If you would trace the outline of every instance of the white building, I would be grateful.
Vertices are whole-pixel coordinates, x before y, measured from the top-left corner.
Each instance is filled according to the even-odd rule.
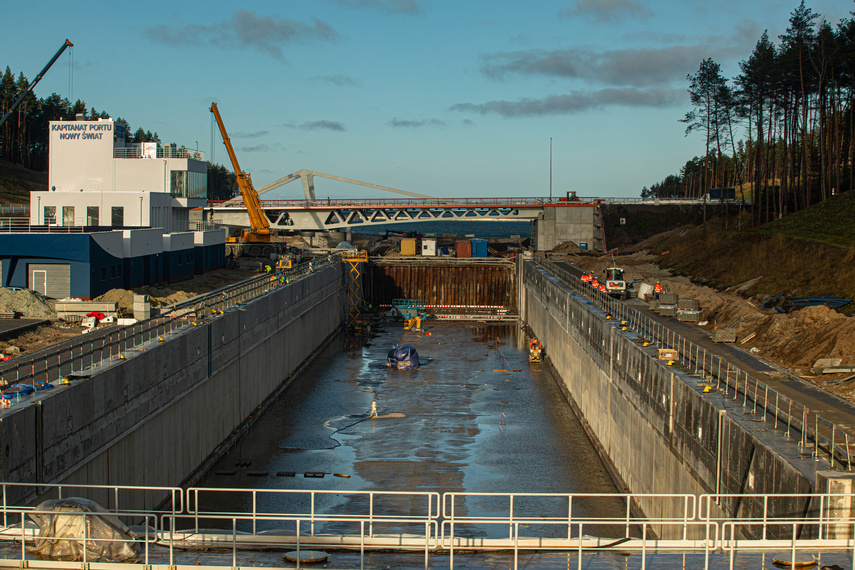
[[[31,192],[30,223],[34,225],[51,225],[125,228],[138,227],[162,228],[163,232],[186,231],[189,227],[189,209],[207,205],[207,166],[202,152],[156,143],[127,143],[123,125],[114,123],[111,119],[92,121],[51,121],[49,129],[49,191]]]

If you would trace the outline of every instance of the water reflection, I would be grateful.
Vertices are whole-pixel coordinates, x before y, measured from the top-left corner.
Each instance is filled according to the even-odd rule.
[[[331,492],[315,498],[314,512],[347,513],[367,512],[369,497],[341,495],[340,491],[379,491],[437,493],[617,493],[596,452],[546,367],[528,364],[526,341],[519,326],[442,324],[429,321],[419,334],[403,330],[403,326],[394,323],[361,338],[347,336],[320,355],[254,426],[243,440],[219,461],[199,486],[236,489],[303,490],[315,489]],[[623,516],[626,508],[621,499],[610,498],[516,497],[512,506],[515,515],[548,520],[584,517]],[[267,493],[248,498],[246,493],[230,492],[200,499],[201,506],[220,511],[253,509],[257,512],[311,512],[308,498],[291,494]],[[455,516],[505,517],[511,508],[508,497],[489,496],[458,497],[453,504]],[[413,344],[430,365],[414,370],[391,370],[383,365],[389,348],[403,342]],[[439,508],[423,495],[394,495],[371,507],[404,514],[412,509]],[[508,524],[456,527],[454,532],[491,537],[508,536]],[[540,533],[546,536],[576,535],[566,524],[520,528],[520,533]],[[602,529],[605,536],[624,536],[623,528]],[[348,525],[340,523],[327,527],[332,532]],[[374,402],[379,417],[368,417]]]

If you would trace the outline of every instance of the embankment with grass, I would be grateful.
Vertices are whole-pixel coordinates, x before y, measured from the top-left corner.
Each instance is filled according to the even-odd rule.
[[[689,276],[694,282],[722,289],[743,286],[741,291],[748,296],[767,296],[781,293],[787,296],[834,296],[855,300],[855,211],[855,192],[848,192],[834,197],[803,211],[751,230],[725,229],[723,221],[717,218],[709,220],[705,226],[691,226],[684,231],[674,232],[651,244],[650,251],[661,255],[660,267],[669,269],[675,274]],[[855,312],[854,303],[846,307],[843,312]],[[733,219],[728,222],[730,229],[737,226]]]

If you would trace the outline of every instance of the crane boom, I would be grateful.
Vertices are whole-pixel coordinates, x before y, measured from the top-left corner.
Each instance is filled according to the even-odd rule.
[[[73,45],[67,38],[62,46],[44,68],[34,79],[28,86],[27,88],[12,105],[6,114],[0,120],[0,127],[4,124],[8,118],[17,107],[30,92],[34,89],[36,85],[42,78],[55,62],[68,47],[73,47]]]
[[[236,175],[238,185],[241,191],[243,201],[249,216],[251,232],[258,237],[270,234],[270,223],[261,206],[259,195],[253,186],[250,174],[242,171],[222,120],[216,103],[212,103],[210,110],[213,114],[217,123]]]

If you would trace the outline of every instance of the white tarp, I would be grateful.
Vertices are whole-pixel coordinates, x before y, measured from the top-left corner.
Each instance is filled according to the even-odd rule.
[[[129,529],[117,518],[93,501],[81,498],[67,498],[43,502],[29,515],[40,528],[33,548],[28,549],[30,553],[44,558],[68,561],[84,561],[84,544],[86,562],[120,562],[136,558],[140,548],[131,538]]]

